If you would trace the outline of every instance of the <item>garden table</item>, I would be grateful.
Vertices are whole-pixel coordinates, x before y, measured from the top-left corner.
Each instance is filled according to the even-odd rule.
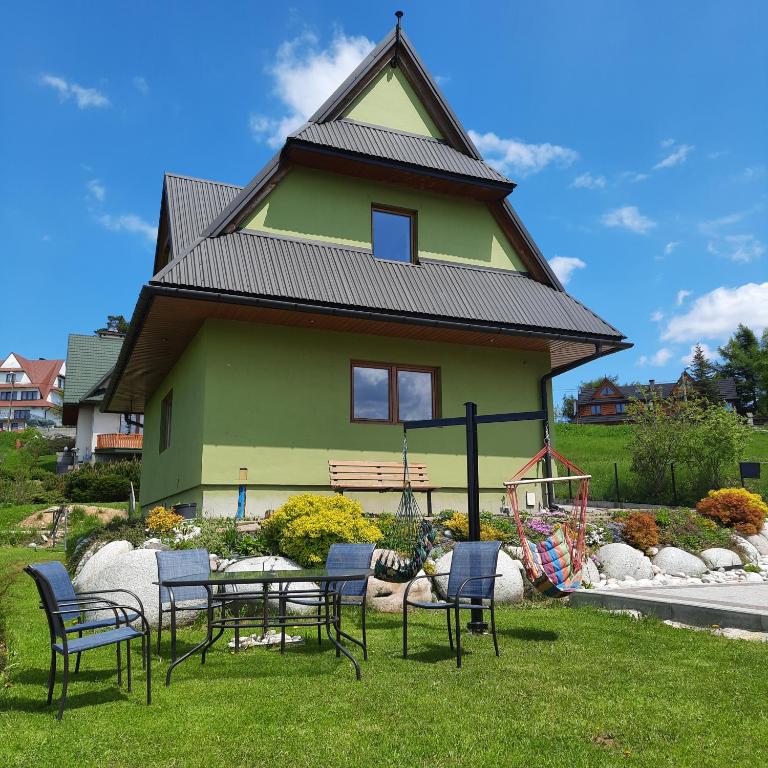
[[[362,643],[340,629],[342,588],[346,582],[364,580],[373,574],[372,569],[318,569],[224,572],[213,571],[206,577],[178,577],[165,579],[157,583],[171,590],[175,587],[204,587],[207,593],[207,632],[204,640],[171,663],[166,674],[166,686],[170,685],[171,674],[174,668],[200,651],[201,663],[205,663],[205,657],[208,650],[222,635],[227,628],[235,629],[238,636],[241,629],[259,627],[264,634],[269,626],[279,627],[284,635],[287,626],[325,626],[328,638],[335,647],[337,657],[342,653],[353,663],[357,680],[361,679],[360,665],[341,641],[341,637],[362,647]],[[263,603],[261,616],[255,617],[227,616],[223,608],[218,619],[214,614],[215,601],[223,598],[225,604],[259,598]],[[302,598],[313,595],[326,599],[324,616],[286,615],[284,604],[294,598]],[[270,585],[278,584],[277,598],[280,606],[277,618],[270,617],[268,611]],[[285,589],[291,583],[310,582],[318,585],[316,589],[289,592]],[[235,588],[248,585],[261,586],[260,594],[251,590],[241,592]]]

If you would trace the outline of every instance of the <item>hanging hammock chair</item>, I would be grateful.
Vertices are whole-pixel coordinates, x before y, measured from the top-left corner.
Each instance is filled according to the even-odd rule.
[[[404,434],[403,445],[403,491],[393,524],[387,538],[388,549],[381,554],[374,565],[374,577],[387,582],[402,583],[407,582],[416,576],[423,566],[435,540],[436,532],[431,523],[423,517],[411,487],[408,465],[407,440]]]
[[[543,595],[555,598],[564,597],[581,587],[582,569],[584,560],[587,506],[590,477],[547,443],[539,452],[505,484],[506,492],[510,508],[513,513],[523,553],[523,564],[527,575],[535,589]],[[552,482],[578,482],[578,490],[572,505],[572,512],[568,520],[558,525],[554,532],[543,541],[536,543],[528,540],[519,507],[518,490],[521,486]],[[566,469],[565,476],[556,477],[526,478],[526,474],[535,466],[546,458],[554,459]]]

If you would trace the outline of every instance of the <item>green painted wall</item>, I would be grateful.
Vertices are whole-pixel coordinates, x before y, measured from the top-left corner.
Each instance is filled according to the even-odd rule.
[[[386,67],[357,98],[343,115],[357,121],[441,139],[441,134],[400,69]]]
[[[442,415],[462,415],[465,401],[475,400],[482,413],[539,409],[539,378],[550,369],[548,354],[537,353],[224,321],[207,321],[203,337],[207,361],[203,402],[194,406],[203,410],[203,452],[202,481],[205,486],[236,486],[239,467],[249,467],[249,483],[270,486],[328,486],[328,459],[366,459],[399,460],[403,428],[396,425],[350,423],[350,361],[354,359],[437,366],[441,369]],[[502,482],[541,446],[542,432],[538,422],[484,426],[480,427],[481,485],[502,494]],[[466,474],[464,432],[457,428],[413,432],[410,441],[413,460],[427,462],[433,482],[447,489],[465,487]]]
[[[294,168],[261,204],[245,227],[250,229],[315,239],[367,248],[371,248],[371,203],[378,203],[418,210],[418,252],[420,257],[454,262],[524,271],[522,262],[492,216],[485,204],[468,198],[437,194],[304,168]]]
[[[199,489],[202,477],[203,423],[206,375],[208,364],[206,357],[205,332],[204,327],[192,341],[182,356],[160,386],[149,399],[145,410],[140,499],[142,507],[156,502],[171,503],[178,501],[202,501]],[[171,445],[164,451],[159,453],[160,415],[161,400],[173,388],[173,407]],[[190,495],[190,489],[198,489]]]

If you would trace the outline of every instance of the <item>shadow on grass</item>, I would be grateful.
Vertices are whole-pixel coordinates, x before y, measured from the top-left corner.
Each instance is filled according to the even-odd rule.
[[[501,637],[505,637],[528,641],[542,641],[553,642],[558,640],[559,636],[556,632],[549,630],[543,630],[528,628],[506,628],[497,630],[497,634]]]
[[[404,660],[400,655],[400,659],[405,662],[434,663],[439,661],[452,660],[455,664],[455,651],[451,650],[446,639],[445,645],[430,644],[426,649],[422,647],[415,650],[409,649],[408,656]],[[462,656],[466,655],[463,648]]]
[[[129,694],[123,689],[113,688],[106,688],[101,691],[93,691],[85,693],[77,693],[76,683],[70,682],[64,716],[69,711],[115,701],[126,701],[133,697],[140,701],[143,694],[143,688],[139,690],[135,683],[133,692]],[[39,696],[33,697],[9,695],[0,701],[0,712],[23,712],[47,716],[53,719],[58,708],[61,689],[59,684],[54,691],[54,698],[50,705],[46,704],[46,691],[41,689]]]

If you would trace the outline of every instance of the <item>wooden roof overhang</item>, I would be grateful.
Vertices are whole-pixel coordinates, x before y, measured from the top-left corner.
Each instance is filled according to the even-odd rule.
[[[586,362],[632,346],[613,337],[592,337],[577,333],[551,332],[542,329],[473,323],[445,318],[391,314],[343,306],[323,305],[255,296],[246,296],[149,284],[142,289],[131,324],[102,407],[105,412],[143,413],[148,398],[158,387],[207,319],[214,319],[269,324],[451,343],[543,352],[549,352],[553,374],[563,372]]]

